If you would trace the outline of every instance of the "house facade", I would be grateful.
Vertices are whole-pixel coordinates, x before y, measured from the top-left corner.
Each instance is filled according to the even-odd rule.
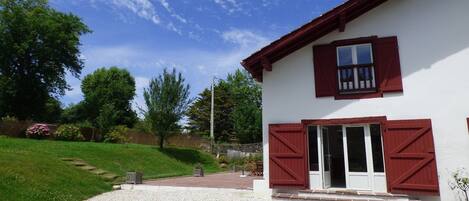
[[[347,189],[409,194],[424,200],[458,200],[458,193],[450,189],[448,183],[451,178],[451,173],[462,167],[469,167],[469,132],[468,128],[469,106],[469,77],[469,26],[467,26],[469,1],[465,0],[442,1],[438,0],[396,0],[392,1],[378,0],[350,0],[286,35],[243,60],[242,65],[262,84],[263,114],[264,179],[256,184],[273,189]]]

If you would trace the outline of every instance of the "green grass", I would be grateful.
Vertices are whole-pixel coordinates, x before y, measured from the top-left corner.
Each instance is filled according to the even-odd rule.
[[[194,164],[200,162],[208,173],[221,171],[216,162],[210,155],[191,149],[169,148],[163,150],[150,146],[131,144],[127,145],[83,142],[69,142],[7,138],[0,136],[0,200],[82,200],[107,191],[111,190],[111,184],[92,174],[74,167],[59,159],[64,158],[79,158],[91,165],[123,177],[127,171],[135,170],[143,172],[146,179],[185,175],[191,174]]]

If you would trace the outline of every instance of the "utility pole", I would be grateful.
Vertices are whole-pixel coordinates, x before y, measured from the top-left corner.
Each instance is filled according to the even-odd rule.
[[[210,132],[211,146],[211,150],[213,154],[214,148],[214,83],[215,77],[212,78],[211,89],[211,107],[210,124]]]

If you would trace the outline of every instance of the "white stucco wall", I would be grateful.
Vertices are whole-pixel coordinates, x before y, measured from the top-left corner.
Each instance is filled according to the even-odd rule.
[[[263,124],[265,178],[268,182],[268,123],[295,123],[303,119],[338,118],[387,115],[389,120],[430,118],[432,121],[441,197],[424,198],[427,200],[457,200],[454,192],[448,188],[449,173],[460,167],[469,168],[469,134],[465,118],[469,116],[469,0],[453,0],[449,1],[433,0],[394,0],[385,3],[347,24],[344,32],[334,32],[274,63],[272,72],[263,71]],[[403,79],[404,93],[386,94],[384,98],[352,100],[336,100],[332,97],[315,98],[312,45],[323,44],[336,40],[369,36],[374,34],[379,37],[392,36],[398,37],[401,68]]]

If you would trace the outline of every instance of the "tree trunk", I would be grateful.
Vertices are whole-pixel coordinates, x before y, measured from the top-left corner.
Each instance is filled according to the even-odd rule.
[[[160,135],[159,142],[160,149],[163,149],[164,147],[164,136],[162,135]]]

